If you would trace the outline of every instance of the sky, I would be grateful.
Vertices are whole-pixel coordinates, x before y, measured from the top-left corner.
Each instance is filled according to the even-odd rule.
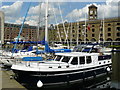
[[[48,23],[51,24],[56,24],[61,23],[66,21],[69,22],[83,21],[88,18],[84,16],[88,16],[88,7],[93,4],[97,6],[98,8],[98,19],[103,19],[103,17],[106,18],[118,17],[118,6],[120,6],[119,0],[80,0],[58,0],[58,2],[57,2],[54,0],[53,0],[49,2],[48,9],[48,14],[49,12],[48,19]],[[41,2],[39,2],[35,0],[31,2],[31,0],[2,0],[2,1],[0,0],[0,11],[3,11],[5,14],[5,22],[8,23],[20,24],[22,23],[26,13],[27,13],[27,16],[25,23],[26,24],[28,24],[34,26],[34,25],[37,26],[39,21],[40,21],[40,25],[44,25],[45,23],[45,10],[46,6],[45,2],[39,1]],[[27,10],[29,7],[29,11],[27,12]]]

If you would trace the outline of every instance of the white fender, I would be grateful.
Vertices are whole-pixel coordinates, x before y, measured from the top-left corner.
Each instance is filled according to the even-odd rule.
[[[108,66],[106,69],[109,73],[110,69]]]
[[[105,78],[108,80],[110,80],[110,77]]]
[[[37,83],[37,87],[39,87],[39,88],[43,86],[43,83],[39,80]]]

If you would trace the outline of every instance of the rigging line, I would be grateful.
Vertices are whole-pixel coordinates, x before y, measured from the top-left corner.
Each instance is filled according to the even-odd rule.
[[[39,41],[40,33],[39,28],[40,30],[40,21],[41,9],[41,4],[39,2],[39,12],[38,21],[37,34],[37,39],[38,40],[36,41]],[[37,47],[38,45],[38,43],[39,42],[37,42]]]
[[[101,43],[101,39],[100,41],[101,37],[101,33],[102,25],[102,19],[99,27],[99,37],[98,42]]]
[[[58,34],[60,41],[61,43],[62,41],[60,35],[60,33],[58,25],[57,26]],[[54,14],[56,25],[57,23],[57,19],[54,7],[53,10]]]
[[[103,8],[103,15],[102,26],[103,30],[102,28],[103,32],[103,44],[104,46],[105,36],[105,25],[104,27],[105,21],[104,22],[105,13],[104,15],[105,12]]]
[[[17,38],[16,41],[16,42],[13,49],[12,54],[12,58],[15,51],[13,50],[16,49],[17,45],[19,39],[23,29],[24,23],[26,20],[27,15],[31,5],[31,2],[30,2],[26,13],[22,24]]]
[[[60,4],[58,3],[59,8],[62,21],[63,25],[64,31],[66,37],[65,41],[66,39],[68,46],[69,49],[69,43],[67,38],[68,36],[66,32],[65,25],[64,23],[62,14]]]
[[[72,19],[73,15],[73,13],[70,18],[71,19],[71,23],[70,32],[70,47],[72,47],[72,30],[73,22],[72,24],[73,17]],[[70,5],[70,10],[71,8],[71,3]]]
[[[78,36],[79,24],[79,19],[77,23],[76,22],[77,26],[77,39],[76,37],[77,41],[77,47],[78,45]]]
[[[85,25],[84,36],[84,43],[86,43],[86,23],[87,25],[86,20],[86,12],[85,15]]]

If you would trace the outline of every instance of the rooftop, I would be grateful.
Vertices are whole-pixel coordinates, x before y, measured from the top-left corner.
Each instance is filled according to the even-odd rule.
[[[79,52],[71,52],[69,53],[57,53],[54,55],[67,56],[74,57],[87,56],[94,56],[99,54],[97,53],[91,53]]]

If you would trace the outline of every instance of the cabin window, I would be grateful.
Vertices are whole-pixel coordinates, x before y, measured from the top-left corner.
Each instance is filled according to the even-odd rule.
[[[56,60],[54,61],[60,61],[60,60],[62,56],[57,56]]]
[[[64,62],[68,63],[70,59],[70,57],[64,57],[62,60],[62,62]]]
[[[79,57],[80,62],[78,63],[82,64],[85,64],[85,57]]]
[[[78,65],[78,58],[76,57],[74,57],[71,62],[71,64],[76,65]]]
[[[111,55],[101,55],[103,56],[98,56],[98,60],[104,60],[111,59]]]
[[[90,56],[86,56],[86,60],[87,64],[91,63],[92,61]]]

